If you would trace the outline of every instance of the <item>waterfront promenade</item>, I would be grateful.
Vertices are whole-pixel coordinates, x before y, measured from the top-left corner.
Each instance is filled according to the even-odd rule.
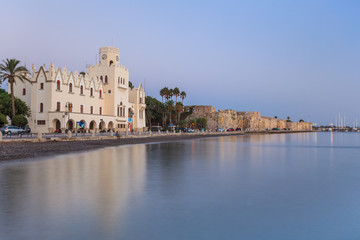
[[[11,137],[3,136],[0,142],[0,161],[30,158],[36,158],[83,151],[115,146],[161,142],[178,141],[213,137],[230,136],[253,134],[284,134],[304,132],[311,132],[309,131],[269,130],[271,131],[257,131],[211,132],[180,133],[168,132],[146,132],[122,133],[118,136],[110,135],[110,133],[93,133],[72,135],[60,134],[42,134],[40,138],[38,138],[37,134],[23,135],[22,137]]]

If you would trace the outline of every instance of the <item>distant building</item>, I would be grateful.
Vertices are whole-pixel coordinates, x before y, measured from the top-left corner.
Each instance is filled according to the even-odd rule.
[[[63,69],[57,68],[57,70],[52,62],[47,70],[42,66],[37,70],[34,64],[32,67],[31,84],[27,82],[23,83],[19,82],[14,86],[14,92],[15,96],[26,102],[31,110],[31,115],[29,119],[29,125],[33,132],[53,132],[59,129],[63,131],[66,129],[74,130],[82,128],[87,132],[92,130],[97,132],[103,130],[126,131],[126,130],[143,131],[145,127],[145,92],[141,84],[137,88],[129,89],[129,71],[119,63],[119,49],[112,47],[101,47],[99,53],[100,58],[98,63],[94,66],[91,65],[87,67],[87,73],[70,72],[64,67]]]

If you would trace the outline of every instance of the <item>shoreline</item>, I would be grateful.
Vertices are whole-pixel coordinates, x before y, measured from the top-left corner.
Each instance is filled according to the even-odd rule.
[[[122,137],[118,138],[114,137],[80,138],[81,139],[60,139],[44,140],[40,141],[36,139],[28,140],[20,139],[22,140],[6,140],[0,141],[0,162],[15,160],[22,160],[47,157],[61,154],[67,154],[89,150],[94,150],[107,147],[113,147],[126,145],[154,143],[173,142],[177,141],[199,139],[215,137],[234,136],[258,134],[281,134],[298,133],[315,132],[313,131],[278,131],[274,132],[264,131],[259,132],[213,133],[176,134],[145,136],[147,135]]]

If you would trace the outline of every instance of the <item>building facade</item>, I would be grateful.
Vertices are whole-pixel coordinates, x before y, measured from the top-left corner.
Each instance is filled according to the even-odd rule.
[[[133,87],[132,90],[129,86],[129,70],[119,63],[119,49],[112,47],[101,47],[99,51],[99,62],[94,65],[89,66],[86,73],[82,72],[81,73],[68,71],[65,67],[62,69],[56,68],[52,62],[47,70],[44,65],[37,69],[33,64],[32,68],[31,83],[25,82],[24,83],[18,82],[14,87],[14,95],[27,103],[31,110],[31,115],[28,120],[29,126],[33,132],[49,133],[61,130],[61,131],[70,130],[75,131],[80,130],[88,132],[93,131],[98,132],[102,130],[125,131],[144,131],[146,126],[145,123],[145,91],[140,83],[139,88]]]

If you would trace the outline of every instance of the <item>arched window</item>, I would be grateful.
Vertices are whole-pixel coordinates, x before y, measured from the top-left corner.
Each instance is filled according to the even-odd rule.
[[[80,89],[80,94],[83,95],[83,86],[81,86]]]
[[[100,76],[100,81],[104,82],[103,81],[103,77],[101,76]]]
[[[113,61],[111,60],[109,65],[110,67],[113,63]]]
[[[57,80],[57,90],[60,90],[60,82],[61,81]]]
[[[99,90],[99,98],[102,98],[102,90]]]
[[[38,111],[42,113],[43,111],[43,103],[40,103],[40,111]]]
[[[106,74],[105,76],[105,81],[106,85],[108,83],[108,79]]]
[[[93,96],[93,88],[90,88],[90,96]]]
[[[72,83],[70,83],[69,86],[69,91],[71,94],[72,90]]]

